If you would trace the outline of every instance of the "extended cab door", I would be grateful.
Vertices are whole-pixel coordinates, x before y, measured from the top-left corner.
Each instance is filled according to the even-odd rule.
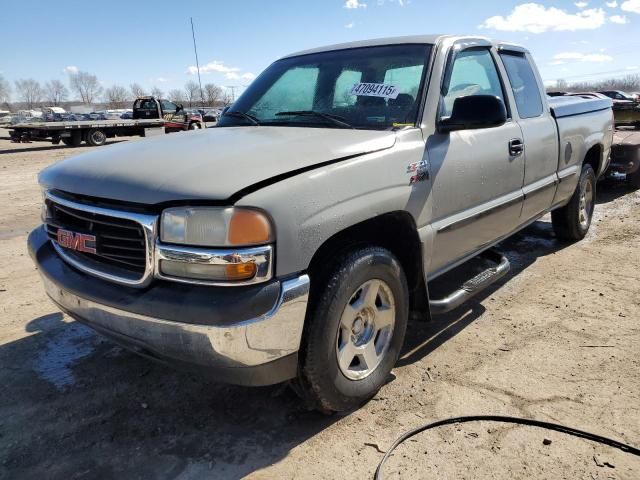
[[[432,254],[428,267],[429,276],[433,277],[455,264],[465,259],[512,232],[518,226],[522,203],[522,188],[524,172],[524,163],[521,152],[513,152],[511,146],[522,139],[520,126],[509,116],[507,123],[496,127],[462,130],[445,133],[436,132],[427,139],[427,152],[432,171],[433,219],[432,227],[434,231]],[[504,101],[509,113],[510,107],[501,76],[497,67],[496,52],[489,46],[474,46],[467,48],[453,48],[448,55],[441,88],[438,117],[442,119],[451,115],[453,104],[457,97],[476,95],[494,95]]]
[[[556,124],[550,113],[547,103],[543,101],[544,89],[528,53],[509,47],[509,50],[500,48],[499,55],[506,71],[515,104],[512,112],[521,128],[523,136],[522,148],[524,152],[525,165],[524,186],[524,202],[521,216],[523,224],[543,213],[552,205],[558,182],[558,137]]]

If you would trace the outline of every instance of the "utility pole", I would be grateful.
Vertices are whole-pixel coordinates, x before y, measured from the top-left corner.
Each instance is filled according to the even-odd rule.
[[[235,89],[239,87],[235,85],[232,86],[227,86],[226,88],[230,89],[232,93],[232,104],[235,100]]]
[[[191,27],[192,31],[192,35],[194,47],[194,50],[198,75],[199,86],[201,98],[201,103],[203,108],[205,107],[202,87],[200,73],[198,56],[197,51],[196,41],[195,37],[193,21],[192,17],[190,17]]]

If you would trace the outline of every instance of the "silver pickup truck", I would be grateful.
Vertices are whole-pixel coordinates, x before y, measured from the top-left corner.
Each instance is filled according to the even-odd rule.
[[[506,273],[510,262],[491,247],[550,211],[557,238],[574,242],[585,236],[592,218],[597,178],[606,170],[613,133],[611,101],[599,99],[561,98],[549,106],[540,77],[527,49],[472,36],[415,36],[348,43],[291,54],[271,64],[224,114],[215,128],[115,145],[65,160],[44,170],[39,177],[43,192],[43,225],[30,233],[29,248],[50,297],[64,312],[132,350],[172,366],[199,367],[224,382],[261,386],[290,380],[309,405],[328,412],[349,409],[367,400],[383,385],[402,348],[407,321],[453,309]],[[495,263],[442,298],[429,298],[429,282],[480,253]]]

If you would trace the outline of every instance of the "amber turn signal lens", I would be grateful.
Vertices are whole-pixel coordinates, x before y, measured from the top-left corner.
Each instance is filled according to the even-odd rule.
[[[256,264],[252,263],[239,263],[237,264],[230,264],[225,266],[225,276],[227,280],[234,281],[241,280],[245,280],[253,278],[256,274],[257,268]]]
[[[254,210],[236,209],[229,223],[228,232],[228,244],[233,245],[251,245],[268,243],[272,240],[271,227],[269,221],[264,214]]]

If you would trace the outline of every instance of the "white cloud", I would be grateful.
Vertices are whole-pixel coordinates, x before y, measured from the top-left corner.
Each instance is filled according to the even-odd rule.
[[[247,80],[252,80],[256,78],[256,75],[250,72],[245,73],[243,74],[239,74],[235,72],[229,72],[225,74],[225,77],[230,80],[236,80],[240,79]]]
[[[579,8],[582,9],[588,6],[588,2],[580,1],[576,2],[575,1],[574,5]]]
[[[605,12],[600,8],[583,10],[574,14],[569,13],[561,9],[553,7],[546,8],[545,6],[535,3],[527,3],[516,6],[508,16],[494,16],[487,19],[479,28],[491,29],[503,31],[524,31],[534,33],[543,33],[549,31],[569,31],[597,29],[605,23],[606,17]],[[640,0],[628,0],[640,2]]]
[[[350,29],[354,27],[355,26],[355,22],[351,22],[349,23],[344,25],[345,28]]]
[[[616,8],[618,6],[618,2],[616,0],[612,0],[614,1],[606,2],[606,6],[610,8]]]
[[[630,66],[626,67],[626,70],[636,70],[640,68],[639,66]]]
[[[359,2],[358,0],[345,0],[344,8],[350,9],[365,8],[367,7],[367,4],[363,2]]]
[[[610,55],[600,54],[602,53],[594,54],[585,54],[577,52],[562,52],[553,56],[552,60],[551,65],[561,65],[570,62],[587,62],[598,63],[611,61],[614,59]]]
[[[219,61],[212,61],[200,67],[200,73],[213,73],[211,72],[223,73],[236,72],[241,69],[236,67],[230,67],[226,66],[223,62]],[[192,75],[197,74],[198,70],[196,66],[188,66],[187,73]]]
[[[624,1],[621,5],[621,9],[624,11],[640,14],[640,0],[626,0],[628,1]]]
[[[165,78],[163,77],[159,77],[154,80],[158,82],[159,83],[165,83],[169,81]]]
[[[621,24],[626,24],[627,22],[627,17],[623,15],[613,15],[609,17],[609,21],[612,23]]]
[[[68,65],[70,66],[66,66],[63,70],[63,73],[74,74],[78,73],[79,70],[77,66],[72,65]]]

